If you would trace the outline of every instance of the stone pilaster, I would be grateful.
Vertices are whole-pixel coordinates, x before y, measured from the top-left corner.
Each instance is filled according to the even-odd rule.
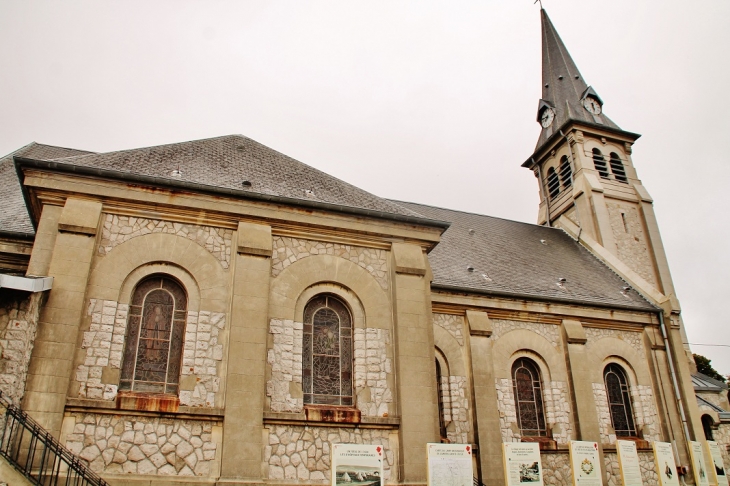
[[[23,408],[57,438],[60,434],[65,403],[71,377],[81,317],[84,307],[84,296],[95,245],[95,241],[102,205],[98,202],[68,198],[58,220],[58,231],[51,255],[47,255],[42,260],[49,256],[48,276],[54,277],[53,287],[49,293],[48,300],[40,314],[38,331],[29,369]],[[43,210],[40,228],[47,228],[55,225],[53,221],[42,221],[46,219],[54,219],[55,212]]]
[[[436,382],[434,342],[430,303],[430,283],[427,277],[427,261],[421,248],[416,245],[395,242],[392,247],[394,278],[394,297],[396,324],[395,338],[397,362],[398,404],[401,427],[399,481],[409,483],[426,483],[426,442],[439,442],[437,392]]]
[[[468,321],[471,362],[473,381],[476,429],[481,475],[481,481],[488,486],[495,486],[504,484],[504,480],[502,460],[502,443],[496,387],[492,353],[492,343],[490,339],[492,332],[492,325],[486,312],[467,311],[466,316]]]
[[[230,482],[238,479],[250,481],[262,478],[263,448],[263,413],[265,390],[266,341],[267,337],[269,294],[271,267],[272,239],[270,226],[247,223],[239,223],[237,234],[237,249],[234,266],[232,305],[226,388],[221,474],[221,479]]]

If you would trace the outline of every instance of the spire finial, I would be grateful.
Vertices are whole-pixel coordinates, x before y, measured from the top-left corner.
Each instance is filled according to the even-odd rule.
[[[532,3],[535,4],[539,3],[540,5],[541,10],[543,10],[543,8],[542,1],[540,0],[536,0]]]

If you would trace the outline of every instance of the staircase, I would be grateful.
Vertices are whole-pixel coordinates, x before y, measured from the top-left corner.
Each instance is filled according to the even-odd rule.
[[[33,485],[44,486],[70,485],[77,486],[108,486],[108,483],[89,470],[85,463],[63,446],[49,433],[18,407],[10,403],[0,392],[0,414],[4,408],[4,414],[0,415],[0,455]]]

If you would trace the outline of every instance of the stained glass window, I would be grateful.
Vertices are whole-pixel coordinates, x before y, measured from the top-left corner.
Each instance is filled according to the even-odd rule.
[[[544,413],[540,374],[537,366],[532,360],[525,358],[519,358],[513,365],[512,370],[513,386],[519,431],[523,437],[547,437],[547,431]]]
[[[437,358],[435,362],[436,366],[437,392],[438,396],[439,427],[441,440],[447,439],[447,434],[445,417],[444,408],[443,391],[442,382],[442,372],[440,364]]]
[[[636,437],[637,433],[634,424],[633,413],[629,391],[629,384],[624,370],[619,365],[611,363],[604,369],[604,378],[612,423],[616,436],[621,437]]]
[[[330,295],[322,294],[312,299],[305,308],[304,315],[302,357],[302,377],[304,396],[304,403],[353,406],[352,374],[353,359],[352,354],[352,320],[348,308],[338,299]]]
[[[185,291],[176,281],[163,276],[154,276],[144,280],[137,285],[129,308],[126,337],[119,389],[155,393],[177,394],[179,381],[184,338],[187,298]]]

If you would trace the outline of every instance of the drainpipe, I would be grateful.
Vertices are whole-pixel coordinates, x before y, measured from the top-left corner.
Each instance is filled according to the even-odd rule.
[[[659,311],[658,315],[659,317],[660,327],[668,359],[671,377],[677,404],[681,419],[686,443],[688,446],[691,439],[688,427],[685,413],[681,398],[675,369],[673,361],[673,357],[669,342],[663,315],[663,311]],[[673,440],[673,445],[678,459],[679,457],[677,448],[675,443]]]

